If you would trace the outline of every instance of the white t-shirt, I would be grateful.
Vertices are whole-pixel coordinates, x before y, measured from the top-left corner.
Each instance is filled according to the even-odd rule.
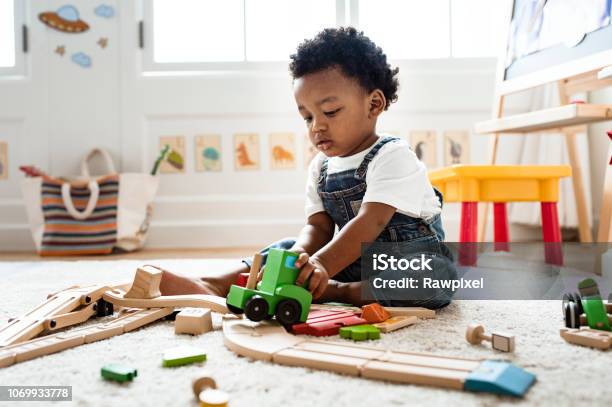
[[[434,192],[427,175],[427,170],[425,166],[411,149],[405,140],[400,139],[385,144],[370,162],[367,170],[366,179],[367,188],[362,202],[379,202],[395,207],[397,212],[416,218],[428,219],[441,212],[440,203]],[[317,192],[317,185],[322,164],[326,157],[323,153],[319,152],[313,159],[309,165],[306,189],[306,199],[305,212],[307,217],[319,212],[325,211],[320,197]],[[342,157],[337,156],[328,158],[327,175],[353,169],[357,169],[367,154],[377,143],[371,147],[352,156]]]

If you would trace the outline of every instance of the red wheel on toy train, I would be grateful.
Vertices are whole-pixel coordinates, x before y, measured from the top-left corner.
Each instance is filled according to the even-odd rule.
[[[301,306],[296,300],[292,299],[287,299],[280,301],[276,308],[275,314],[277,321],[284,325],[291,325],[299,321],[301,313]]]
[[[581,313],[579,311],[577,304],[574,302],[568,302],[564,305],[564,314],[565,326],[568,328],[580,328],[580,317]]]
[[[245,314],[249,320],[257,322],[264,320],[268,314],[269,307],[267,301],[262,297],[258,295],[255,295],[248,300],[245,306]]]

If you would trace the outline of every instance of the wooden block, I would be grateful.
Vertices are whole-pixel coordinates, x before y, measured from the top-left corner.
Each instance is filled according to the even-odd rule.
[[[188,346],[182,346],[167,350],[163,353],[162,364],[165,367],[172,367],[195,363],[202,362],[206,360],[206,353],[202,349]]]
[[[202,308],[186,308],[178,313],[175,320],[175,334],[184,333],[198,335],[212,330],[212,321],[210,309]]]
[[[435,312],[436,311],[421,307],[384,307],[388,313],[392,316],[416,316],[423,319],[433,318],[437,317]]]
[[[124,296],[124,298],[151,299],[161,296],[159,288],[162,275],[162,269],[149,265],[138,267],[132,287]]]
[[[560,331],[560,336],[569,343],[605,350],[609,349],[612,345],[612,332],[603,331],[590,329],[590,328],[575,329],[567,328],[562,328]]]
[[[351,311],[339,311],[319,309],[309,311],[308,319],[303,323],[293,325],[291,329],[293,333],[298,334],[318,336],[326,336],[337,335],[341,327],[355,325],[366,324],[365,320],[357,316]]]
[[[235,284],[241,287],[246,287],[247,282],[249,277],[249,273],[240,273]]]
[[[397,316],[389,318],[385,321],[378,323],[372,324],[376,327],[382,331],[380,332],[387,333],[411,325],[417,322],[418,318],[415,316]]]
[[[120,382],[132,381],[137,375],[137,371],[136,369],[116,364],[108,364],[101,368],[101,375],[104,379],[109,380]]]
[[[339,333],[341,338],[350,339],[356,341],[373,340],[380,339],[380,330],[372,325],[366,324],[359,325],[344,327],[340,328]]]
[[[492,348],[500,351],[507,352],[514,352],[515,348],[515,336],[502,333],[492,333]]]
[[[391,316],[384,307],[377,303],[371,303],[373,304],[363,305],[362,310],[361,318],[365,319],[369,324],[372,324],[382,322],[390,318]]]

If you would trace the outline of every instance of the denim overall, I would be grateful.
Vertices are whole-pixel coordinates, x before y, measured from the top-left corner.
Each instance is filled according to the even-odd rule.
[[[399,140],[393,137],[385,137],[380,139],[364,158],[358,168],[331,174],[327,174],[327,159],[322,163],[317,190],[326,212],[340,230],[357,215],[366,191],[366,176],[369,164],[385,144]],[[444,233],[439,214],[427,219],[416,218],[396,212],[376,240],[378,242],[410,242],[427,251],[441,254],[445,256],[452,257],[445,246],[441,243],[444,239]],[[386,306],[420,306],[432,308],[439,308],[449,304],[451,298],[444,292],[428,294],[420,300],[386,300],[373,293],[378,302]],[[334,280],[342,282],[352,282],[361,281],[361,259],[356,261],[334,276]],[[261,252],[265,260],[267,252],[271,248],[289,249],[295,244],[295,239],[284,239],[267,247]],[[434,190],[442,205],[442,196],[440,192]],[[250,261],[245,259],[245,263],[250,266]],[[453,274],[447,278],[456,278]]]

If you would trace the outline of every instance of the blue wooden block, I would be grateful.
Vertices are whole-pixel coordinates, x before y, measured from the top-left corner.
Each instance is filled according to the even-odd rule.
[[[526,393],[535,380],[536,376],[508,362],[491,360],[485,360],[477,369],[470,373],[464,384],[464,389],[469,391],[484,392],[521,397]]]

